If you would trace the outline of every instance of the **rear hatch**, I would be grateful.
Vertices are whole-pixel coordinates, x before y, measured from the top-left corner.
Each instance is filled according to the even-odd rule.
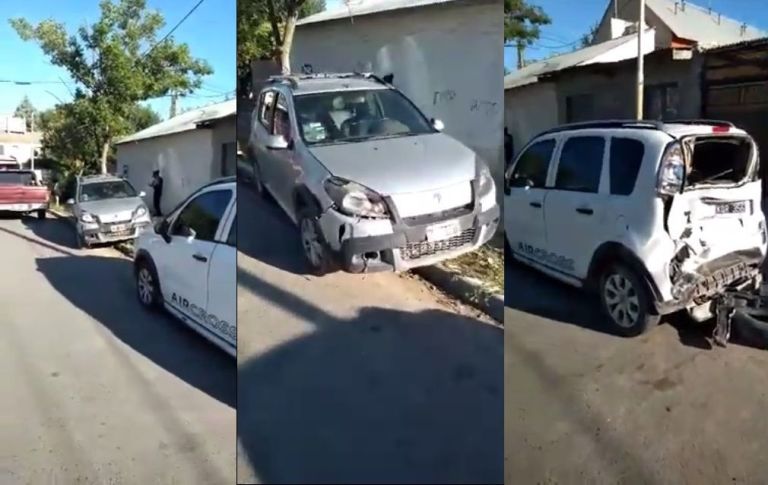
[[[679,139],[685,163],[682,190],[666,201],[667,230],[678,246],[672,270],[673,283],[678,283],[678,289],[682,294],[685,286],[703,279],[728,280],[736,277],[732,270],[740,268],[748,273],[762,260],[765,242],[764,221],[761,204],[761,181],[758,174],[759,158],[755,141],[745,133],[722,127],[709,134],[685,135]]]
[[[0,204],[34,204],[47,203],[49,199],[48,189],[45,187],[37,185],[37,179],[33,171],[0,171]]]

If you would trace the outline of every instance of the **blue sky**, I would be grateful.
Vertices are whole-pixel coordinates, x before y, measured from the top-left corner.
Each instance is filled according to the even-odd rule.
[[[554,54],[568,51],[573,49],[572,45],[568,45],[578,40],[595,22],[599,21],[603,13],[611,0],[579,0],[578,2],[562,0],[529,0],[532,4],[541,6],[552,19],[552,23],[542,29],[542,35],[538,42],[526,50],[526,57],[537,59],[548,57]],[[766,6],[766,0],[696,0],[689,3],[705,6],[711,6],[713,10],[734,19],[744,21],[760,29],[768,30],[768,10]],[[505,50],[505,65],[510,69],[514,69],[516,65],[516,49],[508,47]]]
[[[51,65],[36,44],[22,41],[8,23],[8,18],[23,17],[34,23],[49,18],[64,23],[70,33],[85,23],[92,24],[99,16],[99,0],[24,0],[19,2],[4,1],[0,23],[0,80],[45,81],[51,84],[37,84],[30,86],[19,86],[8,83],[0,83],[0,113],[12,112],[24,96],[28,96],[36,108],[43,109],[51,107],[58,102],[56,98],[66,101],[71,99],[70,89],[74,89],[74,84],[63,85],[58,78],[71,82],[65,70]],[[234,91],[236,80],[236,61],[235,0],[204,0],[194,13],[173,33],[175,41],[188,43],[194,57],[205,59],[213,67],[214,73],[203,80],[203,87],[192,95],[179,101],[179,107],[193,107],[223,100],[222,93]],[[196,4],[197,0],[147,0],[148,7],[161,12],[165,16],[166,24],[160,35],[164,35]],[[170,98],[159,98],[147,103],[164,118],[168,117]]]

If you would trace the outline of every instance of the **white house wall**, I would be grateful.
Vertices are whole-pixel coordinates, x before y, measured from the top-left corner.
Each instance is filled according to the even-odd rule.
[[[499,15],[502,7],[502,0],[480,0],[409,9],[357,17],[352,20],[339,20],[299,26],[295,37],[291,63],[296,72],[305,64],[311,64],[315,71],[372,71],[382,75],[394,73],[394,84],[418,105],[427,116],[441,119],[446,125],[445,132],[472,148],[489,163],[499,183],[503,173],[503,156],[502,125],[504,113],[503,100],[503,60],[501,39],[503,35],[503,16]]]
[[[0,155],[11,156],[21,163],[24,164],[31,160],[34,150],[40,148],[40,146],[22,142],[0,142]]]
[[[159,169],[164,180],[164,188],[161,208],[165,214],[198,188],[212,179],[214,156],[213,129],[198,129],[180,133],[121,144],[117,148],[117,174],[124,174],[124,167],[128,166],[127,177],[137,190],[147,192],[146,202],[151,206],[152,200],[152,190],[148,185],[154,170]]]
[[[515,154],[519,152],[528,141],[543,131],[558,126],[558,104],[556,86],[552,83],[538,83],[518,88],[506,90],[505,95],[505,124],[513,138]]]

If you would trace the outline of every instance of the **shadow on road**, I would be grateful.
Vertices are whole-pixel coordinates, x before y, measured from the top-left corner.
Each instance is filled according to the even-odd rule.
[[[238,184],[239,207],[248,207],[248,217],[238,217],[238,228],[240,235],[246,231],[240,229],[243,225],[257,224],[266,230],[258,231],[258,237],[250,239],[238,238],[238,251],[250,257],[281,270],[295,274],[304,275],[309,274],[309,268],[303,256],[298,230],[282,209],[270,196],[265,196],[264,200],[257,200],[258,197],[248,185],[242,183]]]
[[[75,306],[88,314],[124,343],[169,372],[191,385],[232,408],[236,408],[236,367],[232,359],[186,327],[169,316],[161,313],[153,314],[144,310],[136,300],[133,284],[132,263],[126,259],[94,256],[64,256],[37,259],[38,270],[46,277],[52,286]],[[98,362],[93,367],[98,372]]]
[[[238,438],[257,476],[265,483],[499,483],[503,482],[503,329],[438,309],[413,313],[383,308],[366,308],[351,320],[340,320],[293,293],[280,289],[245,270],[238,270],[239,291],[252,292],[315,326],[314,332],[238,364]]]
[[[53,244],[66,248],[73,249],[77,249],[75,230],[69,222],[61,219],[51,218],[43,220],[32,218],[23,218],[22,222],[26,228],[30,230],[38,237]]]

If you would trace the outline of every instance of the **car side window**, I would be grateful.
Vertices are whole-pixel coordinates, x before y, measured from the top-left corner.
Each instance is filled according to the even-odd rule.
[[[289,142],[292,138],[290,116],[288,106],[284,95],[278,95],[274,110],[274,121],[272,134],[281,135]]]
[[[236,247],[237,230],[237,217],[236,214],[232,221],[229,233],[227,240],[227,244],[231,246]]]
[[[541,188],[545,186],[550,163],[555,146],[555,140],[551,139],[535,143],[526,149],[524,153],[519,157],[510,178],[510,184],[513,186],[528,186],[534,188]]]
[[[644,155],[644,143],[638,139],[612,137],[610,147],[610,159],[609,163],[610,191],[611,195],[630,195],[634,189],[639,171]]]
[[[171,235],[186,237],[190,235],[190,229],[194,231],[196,240],[213,242],[221,220],[232,197],[232,191],[227,189],[206,191],[192,199],[182,210],[174,222]]]
[[[274,114],[277,97],[277,92],[269,90],[264,92],[261,97],[259,109],[259,121],[271,134],[273,129]]]
[[[558,165],[555,185],[555,189],[591,193],[598,193],[605,146],[605,138],[596,136],[575,136],[567,140],[563,146]]]

